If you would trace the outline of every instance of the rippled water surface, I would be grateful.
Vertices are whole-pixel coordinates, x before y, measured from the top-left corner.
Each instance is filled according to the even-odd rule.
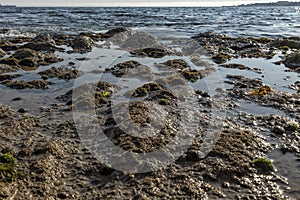
[[[264,36],[268,37],[289,36],[298,36],[300,25],[300,7],[241,7],[187,8],[126,8],[122,7],[110,8],[97,7],[89,8],[24,8],[20,7],[14,8],[0,8],[0,20],[1,28],[7,28],[16,30],[18,32],[10,32],[10,34],[16,34],[19,32],[63,32],[72,33],[80,31],[97,31],[106,30],[118,26],[123,26],[141,29],[145,28],[164,29],[173,29],[190,36],[205,31],[211,31],[226,34],[233,36]]]

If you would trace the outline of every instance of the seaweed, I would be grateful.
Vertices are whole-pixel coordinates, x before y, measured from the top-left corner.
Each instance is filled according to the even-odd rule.
[[[284,126],[284,130],[287,131],[289,131],[293,132],[298,130],[299,129],[299,125],[295,122],[291,122],[289,123]]]
[[[254,160],[253,161],[254,164],[261,172],[266,173],[274,172],[275,170],[271,161],[265,158],[258,158]]]
[[[12,181],[16,179],[21,179],[25,177],[25,174],[22,172],[17,170],[16,167],[17,159],[15,158],[13,150],[9,148],[5,148],[1,151],[0,156],[0,181]]]
[[[273,89],[271,87],[264,85],[266,86],[262,86],[254,90],[251,90],[250,93],[252,96],[261,96],[261,97],[266,95],[267,94],[271,93],[272,91],[273,93]]]

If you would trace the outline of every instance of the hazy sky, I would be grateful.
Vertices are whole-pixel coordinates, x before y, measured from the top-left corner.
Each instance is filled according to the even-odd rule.
[[[207,0],[189,0],[185,1],[181,0],[54,0],[50,1],[50,0],[45,1],[41,0],[0,0],[0,4],[13,4],[19,6],[216,6],[233,5],[250,3],[259,2],[273,2],[277,0],[231,0],[233,1],[225,0],[217,0],[213,1]]]

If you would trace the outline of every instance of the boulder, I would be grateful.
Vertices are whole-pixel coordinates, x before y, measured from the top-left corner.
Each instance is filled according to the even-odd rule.
[[[288,47],[292,49],[300,49],[300,40],[295,40],[288,38],[284,39],[278,39],[273,42],[272,42],[271,46],[279,48],[286,47]]]
[[[94,41],[89,37],[81,35],[80,35],[75,38],[75,39],[71,41],[70,45],[76,53],[77,52],[87,52],[92,50],[92,47],[94,43]]]
[[[19,60],[21,60],[27,58],[35,57],[39,57],[41,56],[40,53],[34,50],[26,48],[22,49],[17,50],[13,56],[15,58]]]
[[[41,34],[37,36],[32,40],[32,42],[37,43],[46,43],[54,45],[56,44],[55,42],[49,34]]]
[[[139,33],[135,33],[132,35],[122,44],[121,45],[122,48],[144,48],[149,47],[158,46],[158,44],[161,46],[155,37],[147,33],[141,32],[137,32]]]
[[[120,33],[128,31],[131,31],[131,29],[123,27],[117,27],[119,28],[115,28],[110,30],[104,34],[104,37],[108,38]]]
[[[286,65],[285,66],[291,69],[296,69],[300,67],[300,51],[298,51],[296,52],[291,54],[287,56],[284,62],[282,62]]]
[[[0,49],[1,49],[5,51],[13,51],[18,49],[18,47],[14,44],[10,42],[6,41],[0,41]]]
[[[0,64],[0,74],[11,72],[14,72],[18,70],[19,68],[15,66],[12,66],[4,64]]]

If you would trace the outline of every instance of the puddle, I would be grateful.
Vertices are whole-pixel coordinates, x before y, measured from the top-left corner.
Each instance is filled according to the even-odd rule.
[[[229,74],[242,75],[248,78],[258,78],[262,79],[263,83],[268,85],[274,89],[278,91],[292,92],[293,93],[296,91],[286,87],[292,84],[299,80],[299,75],[294,72],[287,72],[284,70],[289,70],[283,64],[279,65],[272,64],[280,59],[280,53],[271,59],[257,58],[243,58],[233,59],[226,63],[227,64],[235,63],[244,65],[249,67],[253,69],[257,68],[261,70],[261,74],[256,73],[251,71],[243,70],[220,68],[221,73]]]
[[[289,188],[286,189],[285,192],[289,197],[296,199],[300,199],[300,166],[299,157],[298,157],[291,153],[283,154],[282,153],[282,152],[278,150],[270,151],[267,155],[268,158],[273,160],[273,163],[276,169],[278,174],[288,179],[288,182]]]
[[[238,111],[258,116],[259,115],[270,115],[275,114],[283,116],[287,115],[282,111],[271,107],[261,106],[256,104],[250,101],[242,100],[240,100],[236,103],[238,103],[240,107],[236,109]]]

